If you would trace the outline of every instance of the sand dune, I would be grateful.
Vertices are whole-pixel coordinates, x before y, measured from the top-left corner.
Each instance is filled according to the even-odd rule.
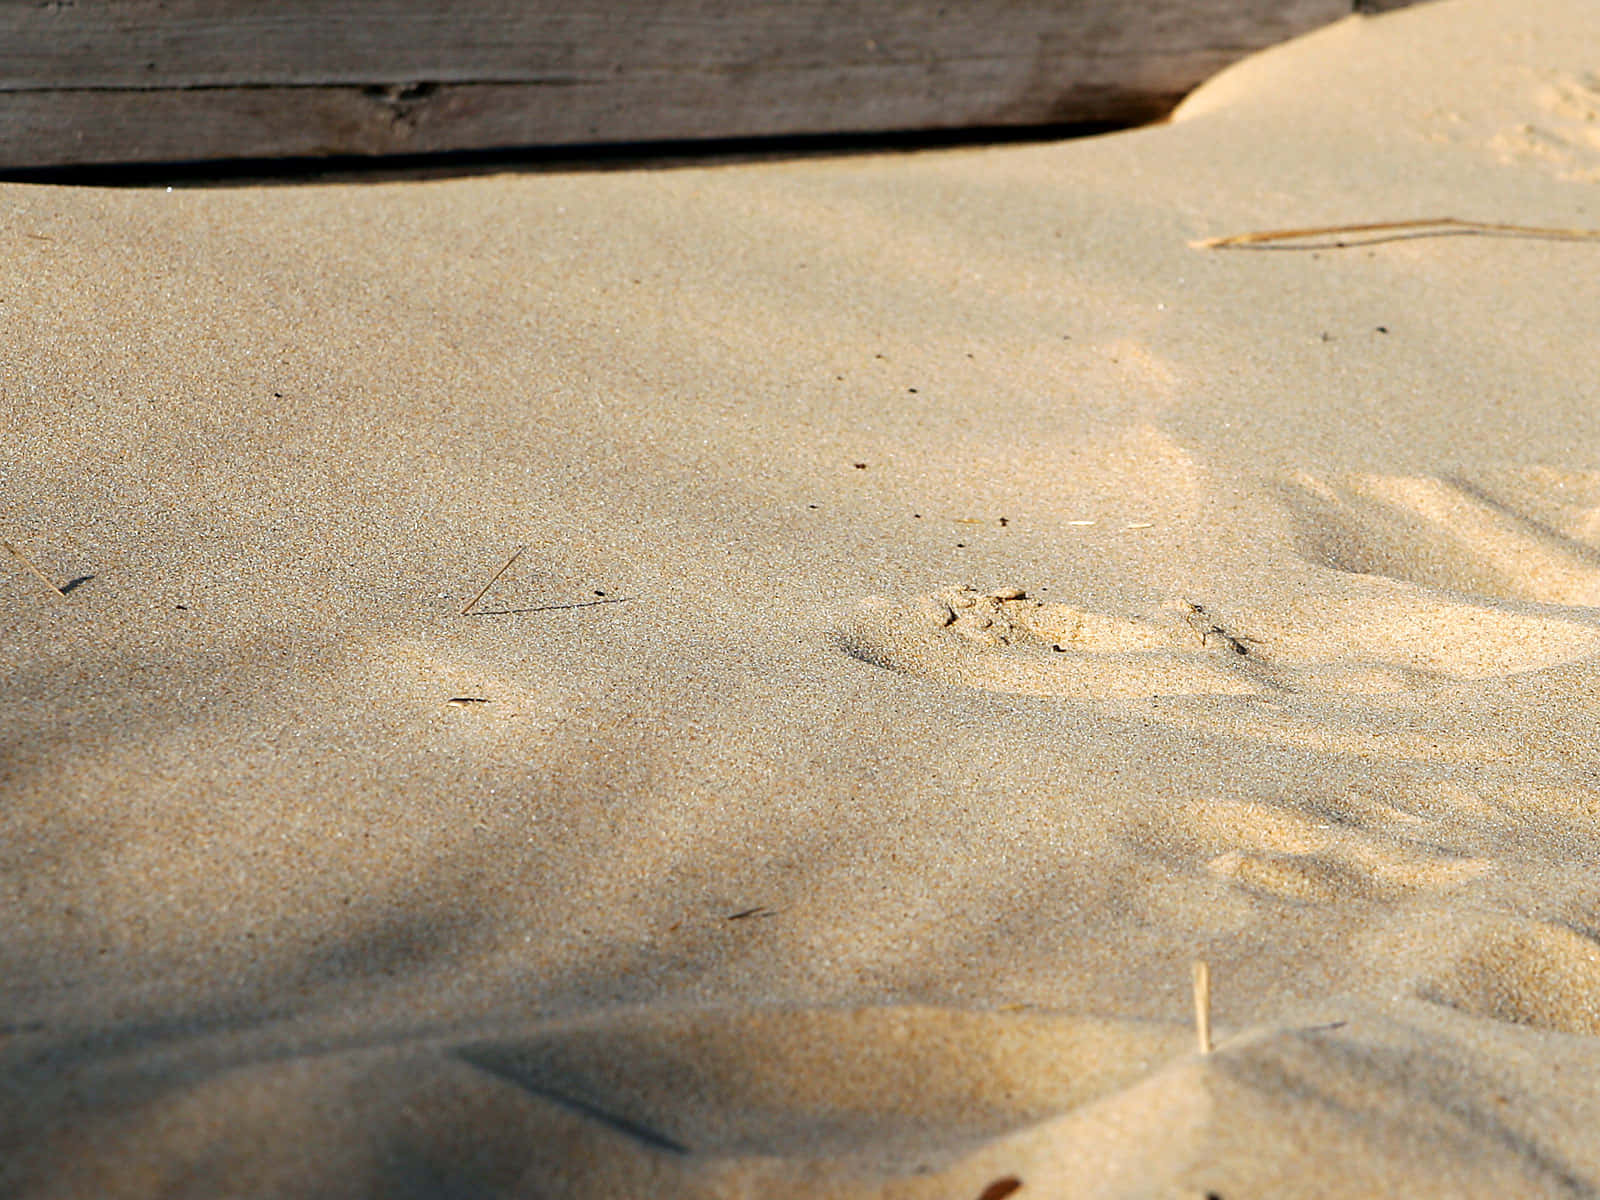
[[[22,1197],[265,1196],[1588,1196],[1600,1190],[1600,840],[1594,737],[1600,710],[1600,417],[1590,385],[1600,241],[1438,230],[1219,251],[1191,244],[1235,232],[1443,217],[1570,229],[1592,225],[1600,22],[1577,0],[1445,0],[1337,26],[1238,64],[1155,128],[1058,144],[645,168],[122,189],[0,184],[6,343],[0,390],[0,666],[0,1194]],[[1210,963],[1215,1047],[1198,1052],[1190,981],[1193,961]]]

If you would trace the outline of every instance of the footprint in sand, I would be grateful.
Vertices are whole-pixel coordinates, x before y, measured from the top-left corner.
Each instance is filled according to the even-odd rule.
[[[987,591],[959,584],[903,603],[876,596],[865,600],[839,623],[838,638],[844,649],[862,661],[925,678],[1005,693],[1085,698],[1191,694],[1254,694],[1272,685],[1271,670],[1251,654],[1251,643],[1228,631],[1211,639],[1215,652],[1202,645],[1202,636],[1175,611],[1155,617],[1118,617],[1062,603],[1047,603],[1029,597],[1024,588],[1010,587]],[[1210,615],[1202,608],[1183,610],[1192,618]],[[1225,641],[1224,635],[1241,638],[1234,646]]]
[[[864,662],[934,681],[1012,694],[1089,699],[1192,695],[1255,696],[1299,692],[1342,694],[1406,693],[1466,680],[1500,677],[1600,655],[1600,626],[1564,615],[1507,611],[1485,603],[1440,596],[1413,585],[1381,579],[1282,598],[1272,605],[1224,605],[1179,598],[1143,615],[1119,616],[1032,598],[1019,586],[984,591],[962,584],[904,602],[876,596],[862,601],[842,617],[835,629],[840,647]]]
[[[1526,120],[1504,129],[1489,140],[1489,149],[1503,165],[1539,165],[1561,179],[1579,182],[1600,181],[1600,72],[1553,75],[1540,89],[1535,100],[1538,110]]]
[[[984,590],[961,584],[908,600],[869,597],[843,616],[836,629],[840,646],[865,662],[935,681],[1012,694],[1097,698],[1283,693],[1402,694],[1462,681],[1500,678],[1600,656],[1600,543],[1600,475],[1544,470],[1524,470],[1473,479],[1365,476],[1329,481],[1296,474],[1279,487],[1299,551],[1312,569],[1306,586],[1281,590],[1271,597],[1174,597],[1142,614],[1118,615],[1032,598],[1022,586]]]
[[[1419,585],[1493,599],[1573,607],[1600,607],[1600,476],[1544,470],[1519,472],[1482,481],[1431,477],[1359,476],[1332,481],[1297,475],[1284,485],[1283,496],[1298,529],[1298,546],[1310,561],[1348,573],[1383,576]]]

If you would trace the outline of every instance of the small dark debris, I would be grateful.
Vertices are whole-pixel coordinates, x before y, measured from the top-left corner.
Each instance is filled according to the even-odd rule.
[[[1007,1176],[992,1181],[980,1194],[977,1200],[1004,1200],[1022,1189],[1023,1183],[1017,1176]]]
[[[448,699],[447,703],[451,705],[461,706],[483,704],[488,703],[488,699],[484,697],[468,696],[459,696]]]
[[[174,607],[178,611],[188,611],[188,606],[183,604],[179,604]]]
[[[956,543],[955,546],[957,548],[966,548],[966,543]]]
[[[913,394],[918,394],[918,389],[914,387],[908,387],[907,389],[908,393]]]
[[[87,583],[93,580],[95,576],[91,574],[77,577],[67,582],[60,587],[60,592],[64,595],[68,594]]]
[[[602,597],[606,595],[605,590],[595,589],[593,594],[598,597]]]
[[[1380,325],[1376,327],[1376,332],[1382,334],[1387,334],[1390,332],[1387,326]]]
[[[734,921],[757,917],[766,917],[776,915],[763,906],[756,906],[728,916],[725,920]]]
[[[855,469],[862,470],[868,469],[868,464],[864,462],[855,462],[853,465]]]
[[[922,514],[918,513],[913,514],[914,519],[922,519]]]
[[[1333,339],[1331,334],[1325,331],[1320,334],[1320,340],[1324,343],[1330,343]]]
[[[807,504],[808,509],[814,510],[818,509],[819,506],[815,504]]]
[[[1003,528],[1007,527],[1009,524],[1009,519],[1003,516],[998,519],[999,526]]]

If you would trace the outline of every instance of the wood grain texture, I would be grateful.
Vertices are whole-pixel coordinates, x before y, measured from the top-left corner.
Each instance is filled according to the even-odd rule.
[[[890,4],[877,0],[788,0],[761,6],[717,0],[620,0],[576,5],[549,0],[458,0],[447,5],[384,0],[0,0],[0,168],[255,157],[406,154],[503,147],[1147,120],[1168,110],[1195,84],[1244,54],[1349,14],[1352,0],[955,0]]]

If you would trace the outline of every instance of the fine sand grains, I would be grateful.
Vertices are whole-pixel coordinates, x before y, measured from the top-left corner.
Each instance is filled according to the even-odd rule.
[[[0,184],[0,509],[0,567],[0,1194],[9,1197],[766,1197],[934,1200],[1143,1197],[1592,1196],[1600,1192],[1600,474],[1593,372],[1600,243],[1526,234],[1590,227],[1600,23],[1586,0],[1445,0],[1339,24],[1238,65],[1151,129],[1054,143],[586,171],[556,167],[187,188]],[[1215,251],[1189,244],[1218,231],[1323,231]],[[1467,226],[1403,227],[1447,211]]]

